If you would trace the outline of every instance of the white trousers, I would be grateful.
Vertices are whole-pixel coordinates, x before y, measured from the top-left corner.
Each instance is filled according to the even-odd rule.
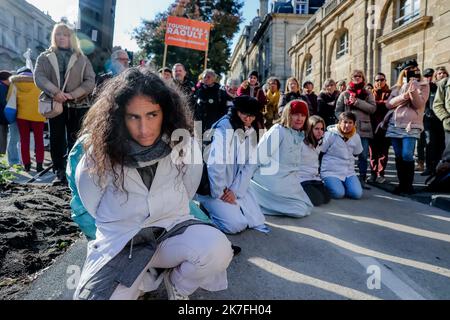
[[[150,268],[158,268],[173,269],[170,273],[170,280],[179,292],[184,295],[189,295],[199,288],[202,288],[209,291],[217,291],[226,289],[228,285],[226,270],[232,259],[233,255],[231,244],[225,235],[217,229],[207,225],[192,225],[187,228],[184,233],[167,239],[160,244],[151,260],[130,288],[124,286],[120,284],[116,289],[110,299],[113,300],[135,300],[142,294],[148,291],[155,290],[158,286],[154,287],[155,282],[148,270]],[[161,283],[162,277],[157,280],[157,286]]]

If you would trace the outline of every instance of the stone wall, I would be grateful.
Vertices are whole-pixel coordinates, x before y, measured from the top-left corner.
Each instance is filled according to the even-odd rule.
[[[397,73],[395,68],[400,61],[409,58],[416,58],[421,69],[440,66],[450,67],[450,3],[446,0],[436,0],[420,1],[420,12],[417,17],[401,26],[397,25],[395,21],[396,16],[397,0],[374,1],[370,0],[348,0],[341,2],[330,12],[326,16],[324,6],[315,15],[316,23],[314,27],[309,30],[298,30],[297,35],[289,52],[293,74],[301,81],[308,79],[313,81],[316,85],[316,91],[320,90],[321,85],[326,78],[330,77],[336,80],[349,80],[349,75],[352,69],[362,69],[366,74],[371,83],[375,74],[380,71],[386,73],[390,85],[396,81]],[[337,43],[344,32],[348,32],[349,46],[347,54],[337,58]],[[305,76],[305,62],[311,57],[313,66],[310,76]],[[368,23],[374,16],[375,27],[368,27]],[[375,5],[376,11],[370,10]],[[372,16],[371,12],[379,13]]]

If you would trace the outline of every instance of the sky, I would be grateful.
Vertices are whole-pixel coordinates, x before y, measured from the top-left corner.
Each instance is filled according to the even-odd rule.
[[[131,39],[131,33],[135,27],[139,25],[142,19],[153,19],[157,13],[164,11],[175,1],[172,0],[117,0],[115,22],[115,28],[113,46],[120,46],[131,51],[137,51],[138,47],[135,41]],[[78,0],[62,0],[58,1],[50,0],[26,0],[43,11],[48,13],[55,21],[59,21],[61,17],[67,17],[69,21],[76,24],[78,12]],[[233,41],[233,49],[236,44],[243,26],[249,23],[256,15],[259,4],[259,0],[245,0],[243,9],[242,10],[245,21],[240,25],[240,29]]]

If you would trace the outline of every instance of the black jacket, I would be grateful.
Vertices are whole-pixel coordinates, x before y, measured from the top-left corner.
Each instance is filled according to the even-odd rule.
[[[0,124],[5,125],[9,124],[8,123],[4,115],[4,110],[6,106],[7,102],[7,97],[8,89],[9,87],[2,82],[0,80]]]
[[[291,101],[297,99],[305,101],[308,105],[308,110],[311,110],[312,106],[310,101],[308,97],[305,95],[299,92],[289,92],[286,94],[282,94],[281,99],[280,97],[278,108],[279,106],[279,115],[281,115],[285,105]]]
[[[212,127],[212,125],[227,113],[228,106],[227,108],[228,95],[225,90],[221,89],[219,84],[215,83],[213,86],[209,87],[203,84],[197,89],[194,95],[195,100],[194,115],[194,121],[202,121],[202,132],[204,132]]]
[[[335,116],[336,103],[339,96],[339,91],[335,91],[332,95],[321,91],[317,99],[318,107],[318,115],[323,118],[327,127],[336,124],[337,120]]]

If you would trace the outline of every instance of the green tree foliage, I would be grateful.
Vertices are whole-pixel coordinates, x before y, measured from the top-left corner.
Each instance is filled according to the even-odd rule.
[[[212,68],[219,74],[228,70],[233,36],[237,32],[242,19],[242,12],[240,11],[243,6],[243,0],[178,0],[164,12],[157,15],[154,20],[143,20],[140,26],[133,31],[133,36],[142,50],[142,54],[146,55],[154,66],[161,67],[163,63],[164,47],[164,42],[167,17],[170,15],[183,17],[207,22],[212,24],[212,29],[210,35],[208,59],[208,68]],[[198,76],[203,70],[205,53],[202,51],[193,50],[185,48],[170,46],[168,52],[166,65],[171,66],[179,61],[184,64],[191,75]]]

